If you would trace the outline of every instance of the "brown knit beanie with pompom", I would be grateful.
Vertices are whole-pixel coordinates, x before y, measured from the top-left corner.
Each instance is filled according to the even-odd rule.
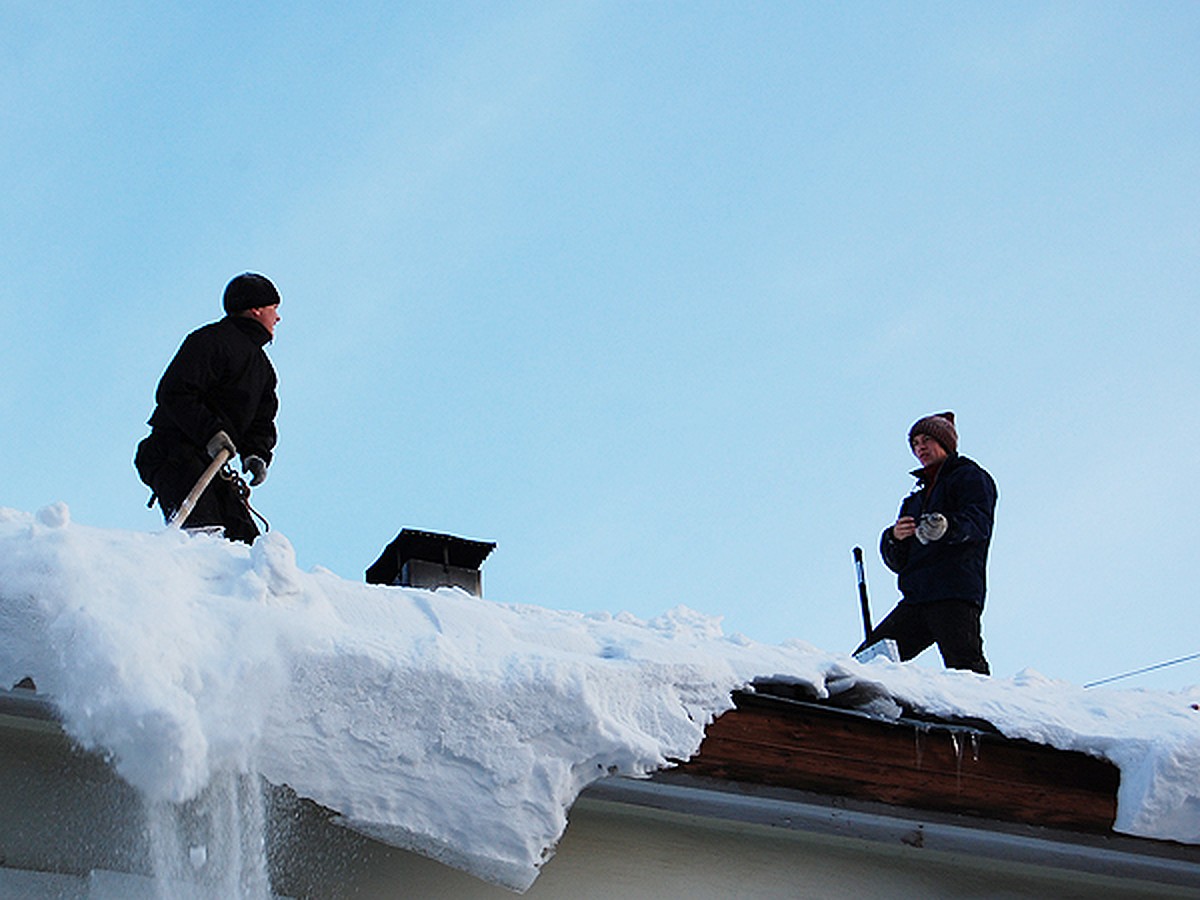
[[[920,418],[909,430],[908,437],[910,447],[916,435],[922,434],[930,437],[937,441],[950,455],[957,451],[958,439],[953,412],[948,411]]]

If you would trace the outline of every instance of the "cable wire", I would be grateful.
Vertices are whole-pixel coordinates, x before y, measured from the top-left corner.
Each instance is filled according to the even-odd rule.
[[[1119,680],[1196,659],[1200,659],[1200,653],[1195,653],[1189,655],[1110,677],[1087,683],[1083,685],[1085,689]]]

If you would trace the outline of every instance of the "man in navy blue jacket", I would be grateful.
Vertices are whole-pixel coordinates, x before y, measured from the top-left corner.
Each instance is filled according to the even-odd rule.
[[[156,393],[156,407],[149,421],[152,433],[139,444],[134,463],[142,479],[153,491],[168,522],[210,462],[222,450],[241,456],[243,472],[249,473],[251,487],[265,480],[276,442],[277,375],[263,348],[273,338],[279,315],[280,296],[274,284],[261,274],[243,273],[228,283],[223,296],[224,318],[196,330],[186,338],[161,378]],[[218,477],[205,489],[186,523],[190,527],[222,526],[226,538],[251,543],[260,533],[247,505],[231,482]]]
[[[997,498],[995,480],[977,463],[957,453],[958,439],[953,413],[947,412],[918,419],[909,432],[909,445],[922,466],[912,473],[918,480],[915,490],[902,501],[898,519],[881,535],[880,550],[885,564],[897,574],[902,599],[864,642],[861,649],[884,639],[895,640],[902,660],[911,659],[936,642],[946,667],[991,674],[984,654],[980,620],[986,592],[986,566]]]

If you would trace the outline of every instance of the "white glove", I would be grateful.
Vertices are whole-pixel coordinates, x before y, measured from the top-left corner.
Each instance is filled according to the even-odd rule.
[[[262,483],[267,478],[267,464],[264,459],[256,455],[251,455],[243,459],[242,469],[243,473],[250,473],[249,485],[253,487]]]
[[[236,455],[236,449],[230,437],[224,430],[220,430],[211,437],[206,445],[206,449],[210,457],[214,459],[222,449],[227,450],[231,458]]]
[[[948,521],[942,513],[929,513],[921,517],[916,529],[915,535],[922,544],[928,544],[938,540],[944,536],[948,528]]]

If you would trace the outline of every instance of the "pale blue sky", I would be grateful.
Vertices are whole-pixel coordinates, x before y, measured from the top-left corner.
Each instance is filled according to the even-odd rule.
[[[5,486],[0,504],[28,510],[62,499],[84,525],[150,530],[162,526],[131,466],[160,373],[187,331],[217,317],[223,284],[244,269],[268,274],[285,296],[272,356],[282,381],[279,456],[254,503],[294,545],[302,568],[321,565],[354,580],[404,525],[499,542],[484,570],[487,596],[500,601],[651,616],[680,603],[724,618],[726,632],[849,650],[861,636],[850,548],[862,544],[876,619],[897,597],[875,544],[911,485],[905,431],[921,414],[955,409],[963,451],[992,471],[1001,490],[984,639],[996,675],[1026,668],[1081,683],[1200,650],[1195,614],[1200,296],[1200,5],[1193,3],[473,3],[213,4],[0,2],[0,287]],[[1200,683],[1200,662],[1126,682],[1127,687]]]

